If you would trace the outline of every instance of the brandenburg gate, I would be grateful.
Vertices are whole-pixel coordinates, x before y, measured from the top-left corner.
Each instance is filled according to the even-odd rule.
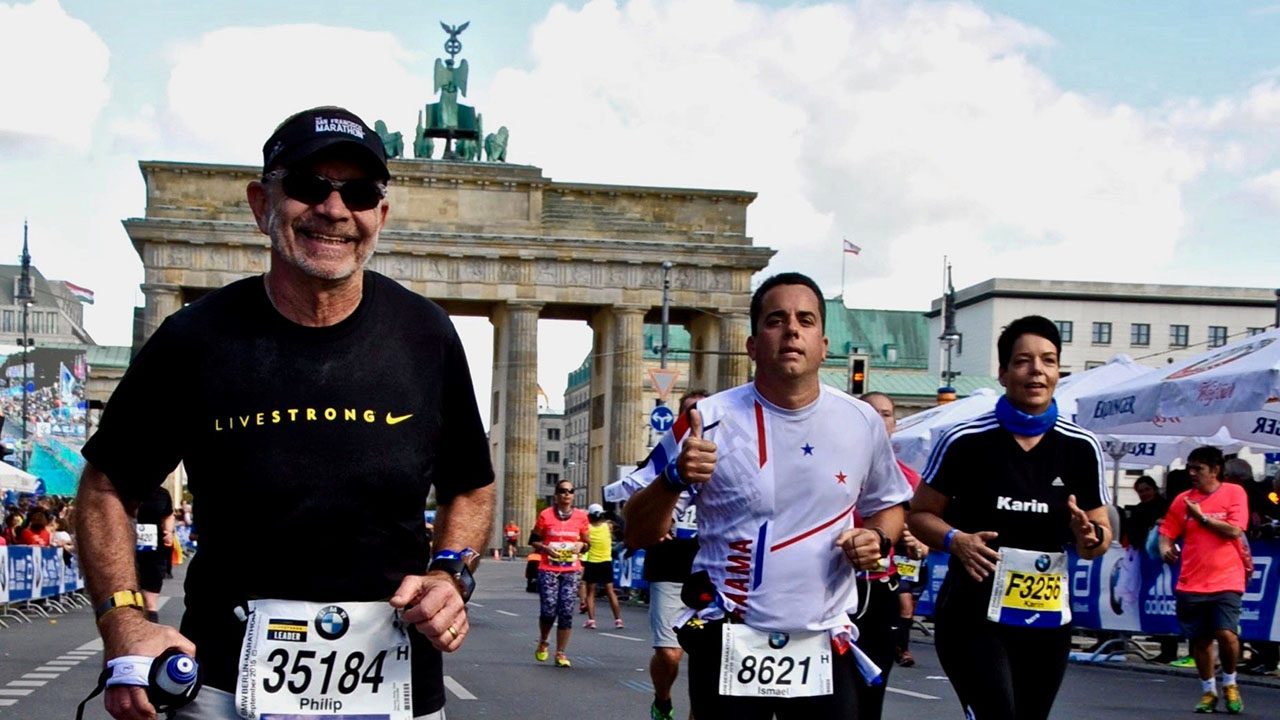
[[[549,180],[538,167],[492,162],[441,160],[390,160],[390,218],[368,267],[441,304],[450,314],[488,317],[494,330],[492,397],[478,399],[490,418],[490,446],[499,489],[497,532],[507,517],[531,529],[538,487],[536,383],[538,318],[583,320],[594,330],[589,445],[590,495],[598,499],[600,486],[614,479],[616,467],[640,461],[646,450],[648,408],[642,403],[643,369],[642,324],[660,321],[663,262],[670,262],[671,322],[687,326],[693,340],[689,384],[718,390],[746,381],[749,363],[744,353],[752,275],[764,268],[774,251],[753,245],[746,233],[746,212],[755,195],[750,192],[563,183]],[[169,314],[214,288],[268,270],[269,239],[258,232],[244,194],[247,183],[261,175],[258,167],[149,161],[140,163],[146,186],[146,216],[125,220],[125,228],[144,265],[145,304],[133,338],[136,348]]]

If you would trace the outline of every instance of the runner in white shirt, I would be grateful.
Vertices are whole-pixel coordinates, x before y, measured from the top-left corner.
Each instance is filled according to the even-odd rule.
[[[857,605],[854,570],[876,567],[900,534],[910,490],[896,463],[881,419],[869,405],[819,383],[818,370],[826,354],[824,303],[816,283],[801,274],[787,273],[766,280],[753,296],[747,351],[757,365],[755,381],[702,400],[679,420],[646,465],[625,481],[631,488],[642,487],[627,505],[627,541],[635,547],[649,544],[665,533],[680,492],[689,487],[697,502],[700,548],[682,598],[689,607],[678,636],[690,660],[689,681],[691,709],[696,717],[856,717],[858,690],[864,679],[874,680],[879,671],[851,644],[855,633],[844,611]],[[866,520],[863,528],[853,529],[854,509]]]

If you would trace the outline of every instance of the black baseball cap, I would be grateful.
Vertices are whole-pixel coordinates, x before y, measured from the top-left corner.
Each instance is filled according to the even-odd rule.
[[[280,124],[263,146],[263,173],[277,167],[290,167],[323,150],[341,148],[352,153],[352,157],[366,164],[384,180],[389,180],[384,147],[380,136],[355,114],[343,108],[334,106],[321,106],[296,113]]]

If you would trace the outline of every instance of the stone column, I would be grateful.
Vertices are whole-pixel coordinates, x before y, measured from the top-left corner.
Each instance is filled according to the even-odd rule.
[[[498,504],[499,516],[495,518],[493,540],[498,547],[501,527],[513,518],[525,534],[532,528],[535,520],[535,500],[538,489],[537,354],[537,322],[541,304],[514,302],[497,307],[492,319],[495,326],[494,403],[498,415],[491,420],[491,446],[494,452],[499,492]]]
[[[612,436],[616,430],[611,424],[610,409],[613,405],[613,379],[614,375],[613,350],[615,318],[612,308],[604,307],[594,311],[589,323],[593,331],[592,364],[588,405],[588,423],[587,430],[588,444],[587,458],[588,464],[587,489],[582,500],[591,502],[590,488],[598,488],[612,481],[612,472],[609,468],[609,451]]]
[[[134,340],[135,350],[143,344],[167,317],[181,308],[183,304],[181,289],[178,285],[169,284],[144,283],[141,287],[146,299],[143,314],[142,327],[135,327]]]
[[[713,393],[726,388],[720,384],[718,375],[721,344],[720,339],[720,319],[716,316],[704,313],[696,313],[689,326],[691,341],[691,351],[686,388],[694,389],[701,388]]]
[[[613,309],[614,333],[611,358],[613,366],[611,416],[611,441],[605,473],[601,478],[593,478],[592,499],[599,498],[601,485],[615,480],[617,464],[632,465],[643,458],[646,444],[648,408],[644,407],[644,384],[643,329],[644,317],[648,308],[616,305]]]
[[[746,339],[749,334],[749,313],[722,311],[720,321],[720,359],[717,379],[721,390],[745,383],[750,375],[750,361],[746,354]]]

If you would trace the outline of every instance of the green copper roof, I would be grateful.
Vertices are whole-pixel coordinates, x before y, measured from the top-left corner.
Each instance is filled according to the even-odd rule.
[[[129,366],[131,349],[129,346],[112,346],[88,345],[69,343],[41,343],[41,347],[64,350],[83,350],[86,354],[86,362],[92,367],[125,369]]]
[[[929,344],[927,318],[921,312],[911,311],[845,308],[841,298],[826,299],[826,332],[830,345],[830,354],[837,356],[844,356],[855,350],[871,357],[871,367],[909,369],[924,369],[928,367]]]
[[[926,371],[901,371],[877,372],[874,363],[867,376],[868,391],[882,392],[894,397],[914,396],[919,397],[935,397],[940,383],[938,377]],[[958,397],[966,397],[979,388],[989,388],[1003,392],[997,380],[991,377],[959,376],[953,382]],[[847,370],[843,368],[824,367],[819,371],[822,382],[845,391],[848,390]]]

